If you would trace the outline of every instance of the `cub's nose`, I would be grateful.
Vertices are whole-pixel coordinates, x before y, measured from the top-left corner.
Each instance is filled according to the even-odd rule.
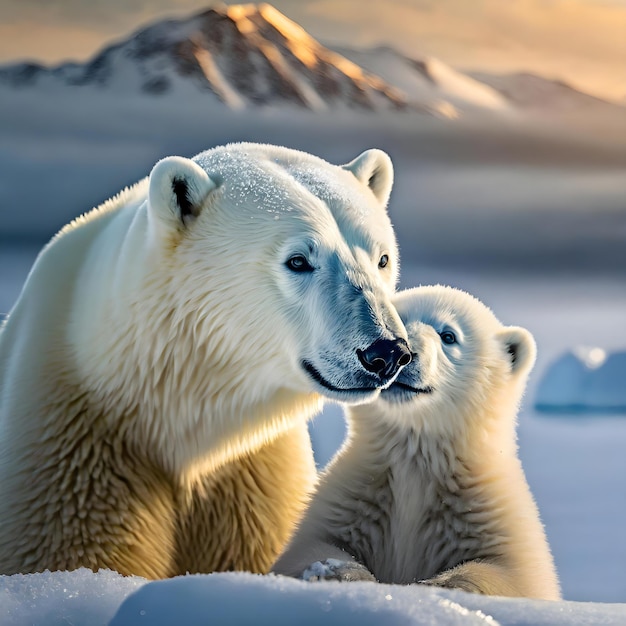
[[[379,339],[364,350],[357,349],[357,355],[361,363],[366,370],[377,375],[382,379],[390,380],[398,372],[400,368],[410,363],[412,359],[412,355],[405,340],[401,339],[387,340],[389,339]]]

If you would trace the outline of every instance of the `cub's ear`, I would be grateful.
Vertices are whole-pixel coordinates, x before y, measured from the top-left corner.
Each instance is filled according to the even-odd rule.
[[[370,188],[382,205],[386,206],[392,189],[394,175],[392,162],[389,156],[381,150],[377,149],[371,149],[364,152],[355,159],[342,167],[346,170],[352,172],[357,179]]]
[[[499,331],[497,337],[510,361],[511,365],[511,372],[516,376],[528,374],[533,367],[536,357],[536,343],[531,333],[526,329],[519,327],[506,327]]]
[[[162,159],[153,167],[149,179],[149,213],[165,223],[176,228],[187,226],[200,214],[210,192],[217,188],[217,183],[198,165],[190,159],[172,156]]]

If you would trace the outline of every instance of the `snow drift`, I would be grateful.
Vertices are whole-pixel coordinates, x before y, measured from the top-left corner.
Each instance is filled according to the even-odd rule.
[[[607,352],[600,348],[579,348],[565,353],[548,368],[538,387],[535,402],[537,410],[546,412],[589,413],[626,413],[626,351]]]
[[[247,624],[280,626],[297,624],[303,626],[358,624],[362,626],[459,626],[480,625],[589,626],[601,623],[607,626],[621,626],[626,618],[626,605],[570,602],[557,602],[489,597],[419,586],[395,586],[370,583],[309,583],[280,577],[233,573],[188,576],[150,583],[140,578],[125,578],[111,571],[92,572],[84,569],[71,572],[44,573],[22,576],[0,577],[0,622],[5,626],[59,625],[90,626],[132,626],[140,624],[154,626],[222,624],[232,626]]]

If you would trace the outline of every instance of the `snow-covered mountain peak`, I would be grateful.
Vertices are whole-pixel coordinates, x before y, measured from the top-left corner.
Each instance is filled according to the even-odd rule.
[[[273,27],[295,47],[299,45],[313,49],[318,44],[302,27],[288,18],[268,3],[262,3],[257,5],[251,4],[233,5],[226,7],[225,13],[237,26],[240,32],[252,32],[260,22]]]
[[[365,72],[356,64],[320,44],[303,29],[272,6],[264,3],[214,7],[186,19],[161,21],[140,30],[129,37],[106,48],[85,64],[67,64],[52,68],[23,63],[0,70],[0,81],[16,87],[41,86],[93,86],[118,93],[141,92],[156,95],[172,92],[212,94],[233,109],[263,105],[289,105],[317,110],[337,108],[358,108],[367,110],[403,109],[409,106],[402,92],[378,77]]]

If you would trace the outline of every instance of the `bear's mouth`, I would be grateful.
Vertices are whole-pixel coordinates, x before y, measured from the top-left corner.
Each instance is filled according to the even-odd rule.
[[[365,393],[370,394],[379,391],[381,387],[373,386],[369,386],[346,388],[337,387],[324,378],[320,372],[309,361],[303,360],[301,363],[303,368],[310,376],[313,380],[326,389],[333,392],[341,394],[350,394],[357,393],[361,394]]]
[[[408,402],[414,400],[416,396],[432,394],[434,390],[431,386],[423,387],[414,387],[406,383],[396,380],[392,385],[385,389],[381,390],[381,398],[382,398],[389,402],[398,403]]]

